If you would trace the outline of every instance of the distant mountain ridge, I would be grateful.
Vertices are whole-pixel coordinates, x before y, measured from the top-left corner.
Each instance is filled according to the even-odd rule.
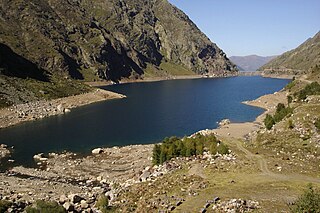
[[[268,56],[264,57],[264,56],[253,55],[249,55],[247,56],[232,56],[229,58],[233,63],[237,65],[238,69],[241,71],[255,71],[273,59],[277,57],[278,56]]]
[[[317,65],[320,65],[320,30],[315,36],[306,40],[306,41],[296,48],[283,54],[272,60],[268,63],[261,67],[259,70],[270,73],[281,74],[300,74],[306,72]]]

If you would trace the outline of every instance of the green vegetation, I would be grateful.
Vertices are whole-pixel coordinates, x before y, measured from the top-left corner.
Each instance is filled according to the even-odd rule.
[[[317,82],[313,82],[309,84],[303,89],[298,92],[297,92],[293,95],[299,99],[297,100],[304,100],[308,97],[306,96],[315,95],[320,95],[320,84]]]
[[[272,128],[275,123],[275,122],[272,116],[268,114],[267,114],[265,119],[264,120],[265,127],[269,130]]]
[[[264,118],[264,123],[267,129],[270,130],[273,126],[274,124],[279,122],[288,115],[292,114],[293,110],[293,109],[289,107],[285,107],[285,105],[281,103],[280,102],[277,106],[276,112],[275,112],[274,116],[267,114],[265,120]]]
[[[36,205],[30,206],[25,209],[27,213],[66,213],[67,211],[61,206],[56,202],[52,201],[47,201],[37,200],[35,204]]]
[[[114,209],[111,207],[109,207],[109,202],[107,197],[103,194],[101,194],[98,199],[95,205],[96,205],[97,208],[103,213],[114,212]]]
[[[0,200],[0,213],[5,213],[9,207],[10,207],[12,203],[9,201],[4,200]]]
[[[295,213],[320,213],[320,194],[319,190],[315,190],[311,184],[310,183],[307,190],[305,190],[304,194],[299,197],[294,206],[291,210]]]
[[[153,164],[157,165],[165,162],[173,158],[178,157],[186,157],[198,155],[202,155],[204,150],[210,150],[211,153],[227,154],[229,149],[226,145],[218,141],[214,135],[207,136],[203,136],[198,133],[195,137],[191,138],[186,137],[182,139],[176,137],[166,138],[162,141],[161,145],[155,145],[153,152]]]
[[[315,121],[315,125],[318,130],[320,130],[320,118],[319,118]]]
[[[193,75],[196,73],[194,73],[190,70],[181,65],[171,62],[162,62],[159,67],[168,73],[172,75]]]

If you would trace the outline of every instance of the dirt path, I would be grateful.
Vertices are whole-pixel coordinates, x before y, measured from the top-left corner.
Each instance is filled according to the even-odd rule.
[[[278,174],[273,172],[269,170],[267,163],[267,161],[262,155],[254,154],[244,147],[243,146],[241,141],[237,140],[233,141],[236,143],[238,149],[243,152],[248,159],[253,160],[257,162],[261,171],[262,175],[267,176],[273,179],[284,181],[296,181],[312,183],[320,183],[320,178],[316,178],[305,175],[297,174]]]

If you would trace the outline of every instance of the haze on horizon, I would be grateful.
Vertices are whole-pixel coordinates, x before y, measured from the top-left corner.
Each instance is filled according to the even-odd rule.
[[[194,23],[214,42],[229,56],[243,56],[250,55],[269,56],[278,55],[295,48],[309,38],[314,36],[320,29],[320,0],[308,0],[304,1],[300,0],[270,0],[266,1],[244,0],[240,1],[236,0],[221,1],[217,0],[188,1],[176,0],[168,0],[174,5],[185,12]]]

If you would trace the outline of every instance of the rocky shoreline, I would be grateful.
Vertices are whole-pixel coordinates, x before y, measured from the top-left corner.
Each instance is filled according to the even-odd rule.
[[[19,124],[23,122],[36,120],[45,118],[50,116],[59,115],[70,112],[72,108],[78,107],[101,101],[113,99],[118,98],[124,98],[125,96],[120,94],[100,89],[94,89],[93,91],[88,93],[57,99],[52,100],[48,101],[45,100],[16,105],[12,106],[8,108],[0,109],[0,129]]]

